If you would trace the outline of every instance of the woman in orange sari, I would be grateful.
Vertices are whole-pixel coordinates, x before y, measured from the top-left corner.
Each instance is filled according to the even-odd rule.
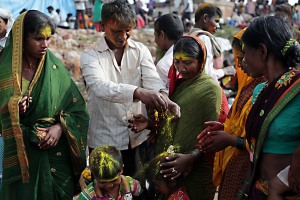
[[[235,98],[235,100],[224,124],[217,122],[205,122],[208,128],[201,132],[198,136],[199,141],[198,146],[202,151],[212,152],[216,152],[214,161],[213,180],[215,186],[219,186],[218,198],[220,199],[231,200],[236,198],[238,194],[238,189],[242,183],[245,175],[244,170],[249,164],[249,154],[246,148],[245,138],[246,134],[244,129],[247,116],[251,108],[251,103],[253,90],[257,84],[261,83],[265,78],[253,78],[247,74],[247,69],[244,62],[242,60],[244,56],[244,52],[242,50],[241,38],[245,30],[244,28],[234,36],[233,45],[232,43],[233,49],[238,81],[238,92]]]

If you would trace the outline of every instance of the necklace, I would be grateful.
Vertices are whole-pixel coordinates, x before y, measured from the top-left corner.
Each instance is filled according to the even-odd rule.
[[[280,89],[283,85],[286,86],[290,84],[293,77],[296,75],[294,71],[293,70],[289,70],[289,71],[283,74],[278,80],[275,85],[275,88]]]
[[[294,70],[290,70],[281,75],[279,79],[277,80],[275,84],[274,83],[270,85],[270,87],[274,87],[276,91],[277,91],[283,87],[290,85],[293,78],[296,74],[295,74]],[[269,86],[268,82],[266,82],[264,86],[263,86],[254,100],[255,102],[257,99],[265,89]],[[261,117],[263,116],[265,112],[264,108],[260,110],[259,115]],[[267,101],[268,103],[268,98],[266,98],[263,104],[266,105]]]

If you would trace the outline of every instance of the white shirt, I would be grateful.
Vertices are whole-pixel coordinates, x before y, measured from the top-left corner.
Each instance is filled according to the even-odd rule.
[[[173,62],[173,49],[174,45],[172,45],[164,55],[158,62],[156,65],[157,71],[160,77],[163,81],[165,86],[167,86],[168,82],[168,73],[171,66]]]
[[[103,36],[101,38],[84,51],[81,57],[81,66],[82,72],[89,90],[88,99],[88,106],[91,118],[89,126],[88,137],[88,146],[92,148],[103,145],[110,145],[114,146],[120,150],[128,149],[128,145],[130,141],[132,147],[135,147],[147,139],[147,135],[149,131],[145,131],[138,133],[134,133],[129,129],[127,120],[132,117],[132,114],[142,113],[142,103],[139,101],[134,103],[133,94],[136,88],[141,87],[158,91],[162,89],[166,91],[162,81],[159,76],[154,65],[151,54],[147,47],[141,43],[128,39],[128,44],[125,48],[120,67],[118,65],[113,52],[109,48]]]
[[[188,12],[192,13],[193,11],[193,0],[184,0],[183,4],[184,2],[184,8],[185,10],[183,11]]]
[[[85,10],[86,8],[85,3],[86,2],[81,0],[79,1],[75,1],[75,9],[78,10]]]
[[[50,17],[54,22],[57,26],[58,25],[60,21],[60,17],[56,11],[52,10],[51,14],[50,12]]]
[[[215,69],[213,65],[214,60],[214,56],[211,42],[209,37],[203,34],[202,34],[198,36],[204,43],[206,47],[207,51],[207,57],[205,67],[205,72],[210,76],[219,84],[218,79],[224,76],[225,75],[223,70],[221,69]]]

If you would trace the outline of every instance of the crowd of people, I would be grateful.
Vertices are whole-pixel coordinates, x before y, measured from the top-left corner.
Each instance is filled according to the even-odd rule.
[[[121,199],[214,200],[217,187],[219,200],[246,199],[257,200],[269,199],[300,199],[300,124],[298,118],[300,111],[300,71],[300,48],[292,22],[285,20],[290,16],[279,8],[274,15],[257,16],[232,38],[235,66],[219,67],[216,61],[222,57],[222,51],[214,36],[223,13],[217,6],[207,3],[200,4],[195,11],[195,25],[187,34],[182,18],[173,13],[162,15],[154,21],[154,41],[163,54],[156,65],[148,48],[142,43],[131,38],[137,23],[136,12],[126,0],[105,1],[101,8],[99,28],[105,34],[81,53],[80,63],[88,94],[87,101],[83,97],[62,63],[49,49],[50,41],[57,25],[53,6],[48,7],[51,17],[37,10],[24,11],[14,22],[10,32],[12,22],[10,13],[0,8],[0,42],[5,39],[0,54],[0,199],[6,200],[27,199],[66,200],[75,198],[80,200]],[[238,82],[238,90],[233,105],[229,107],[226,96],[219,82],[222,77],[236,75]],[[77,6],[78,15],[84,15],[83,7]]]

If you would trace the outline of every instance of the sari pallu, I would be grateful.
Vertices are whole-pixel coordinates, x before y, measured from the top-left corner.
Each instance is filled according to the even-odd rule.
[[[196,137],[202,130],[206,128],[204,124],[205,121],[215,121],[219,118],[221,103],[221,91],[219,86],[215,83],[213,79],[204,72],[202,72],[193,79],[192,80],[188,80],[176,86],[174,93],[171,95],[170,99],[178,104],[181,109],[181,115],[180,119],[172,123],[170,123],[166,118],[162,123],[162,127],[160,130],[155,148],[155,155],[167,150],[170,145],[179,146],[179,153],[190,153],[191,150],[195,148],[197,141]],[[189,196],[192,200],[196,199],[200,200],[213,199],[215,188],[212,182],[212,167],[209,163],[207,158],[204,154],[194,165],[191,172],[184,180],[184,185],[186,188]]]
[[[253,155],[252,174],[250,179],[251,187],[250,187],[253,191],[257,189],[255,187],[256,181],[260,178],[257,173],[259,169],[260,158],[266,137],[269,129],[272,124],[276,118],[284,109],[288,107],[290,102],[299,97],[300,89],[300,75],[299,71],[295,70],[291,70],[272,82],[264,88],[262,89],[255,102],[248,116],[246,125],[246,129],[247,139],[250,146],[250,151]],[[289,79],[281,82],[283,79],[283,77],[292,77]],[[289,127],[286,127],[287,132]],[[252,198],[256,198],[253,195]]]
[[[235,199],[238,190],[241,186],[245,177],[245,170],[250,164],[249,152],[247,151],[249,149],[246,142],[247,150],[246,150],[240,150],[233,146],[230,146],[216,153],[214,162],[213,179],[215,186],[220,186],[218,193],[218,199],[227,200]],[[260,83],[264,82],[266,80],[263,77],[254,79],[246,74],[239,66],[238,58],[244,56],[244,52],[242,51],[241,47],[235,46],[234,51],[236,74],[238,81],[238,91],[230,111],[224,124],[224,131],[232,135],[241,137],[245,138],[246,136],[245,126],[247,117],[250,110],[252,106],[252,94],[255,87]],[[233,37],[240,40],[243,34],[246,29],[243,29]]]
[[[86,107],[85,101],[74,83],[68,74],[63,64],[48,50],[46,54],[41,60],[39,66],[26,94],[32,97],[32,102],[25,114],[19,115],[19,111],[18,104],[22,97],[21,85],[23,32],[23,17],[27,14],[25,13],[16,20],[7,45],[3,52],[2,62],[0,66],[0,127],[3,134],[5,151],[4,155],[3,170],[3,183],[0,198],[5,200],[9,199],[72,199],[75,184],[85,166],[85,156],[86,138],[89,118]],[[48,150],[40,150],[37,145],[39,141],[37,135],[36,127],[49,127],[57,123],[61,124],[63,132],[57,146]]]

